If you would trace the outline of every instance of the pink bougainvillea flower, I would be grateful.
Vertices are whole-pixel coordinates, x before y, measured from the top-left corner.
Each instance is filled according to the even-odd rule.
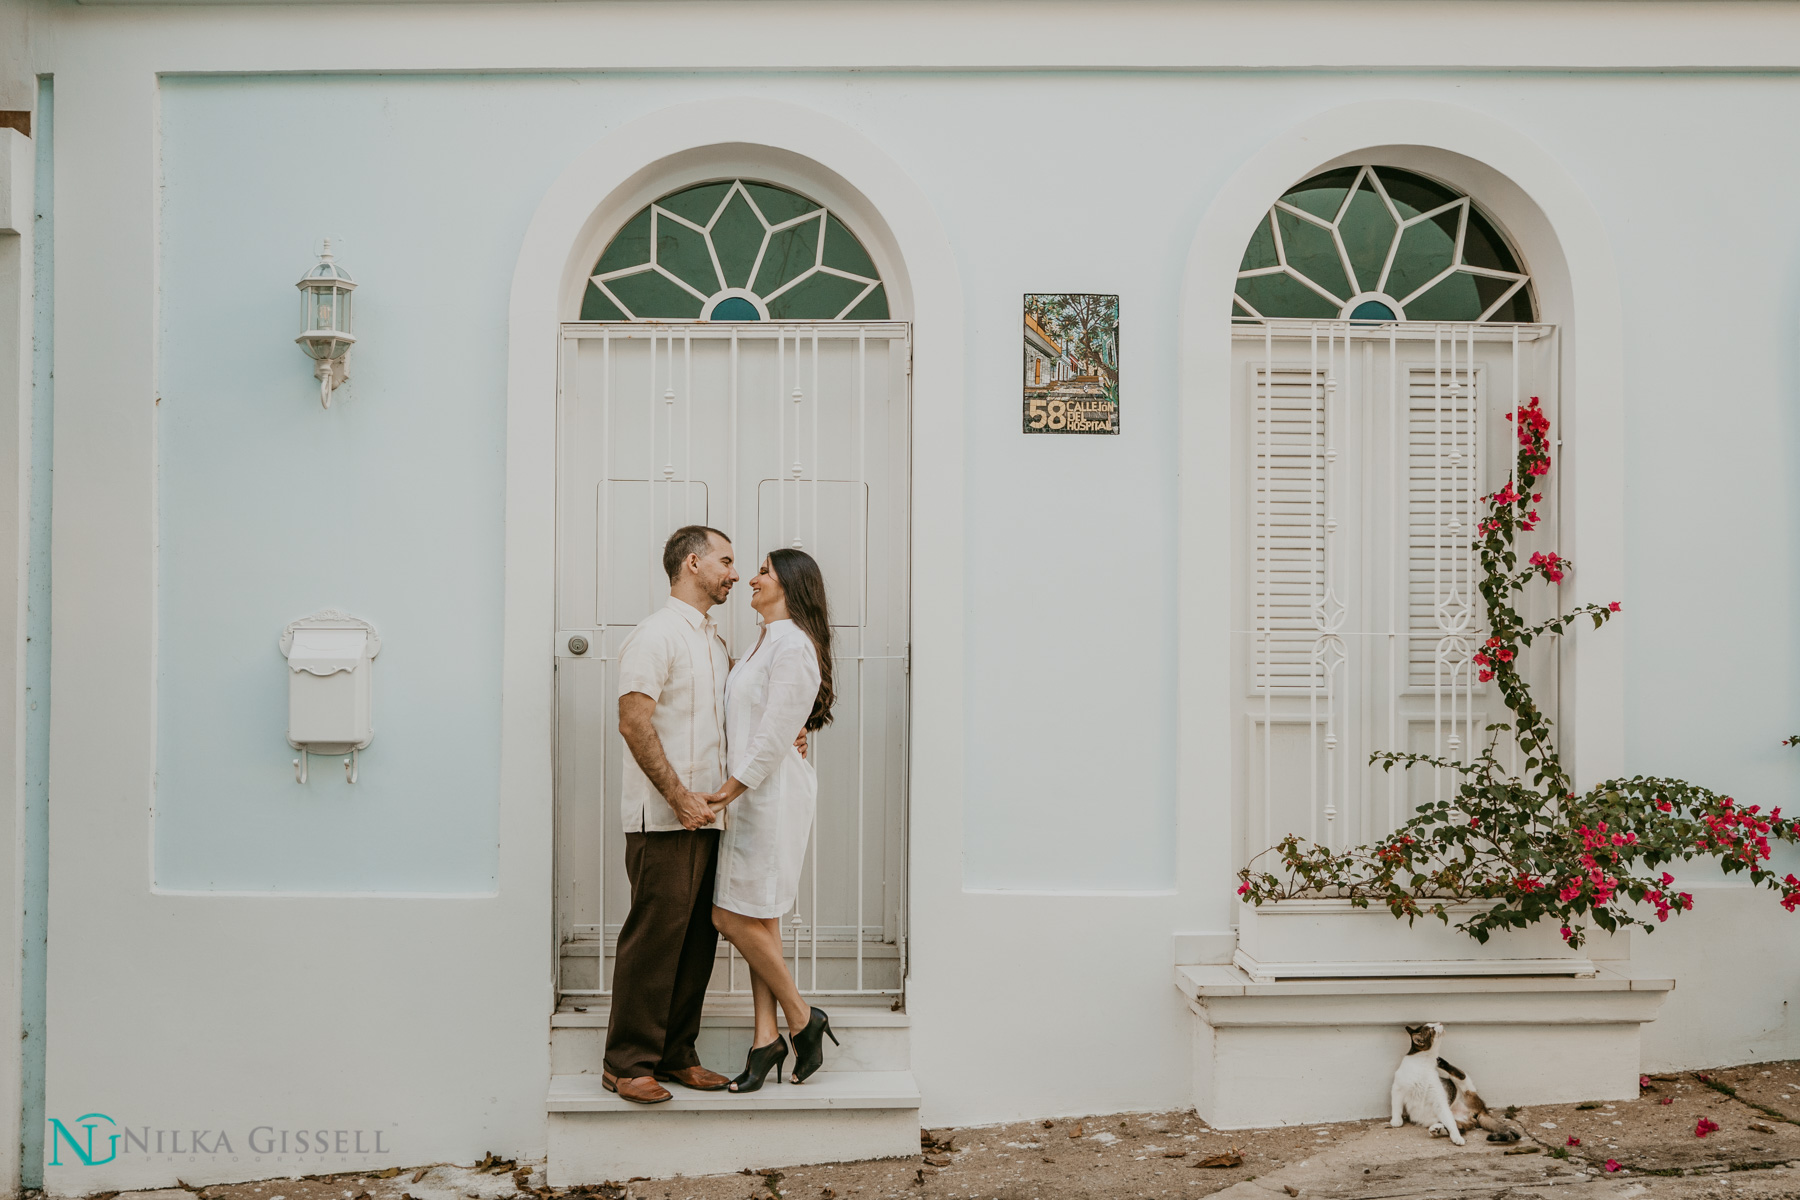
[[[1577,1147],[1582,1144],[1580,1138],[1573,1136],[1567,1137],[1565,1145],[1571,1147]]]
[[[1609,610],[1613,612],[1617,612],[1621,611],[1621,607],[1620,602],[1614,601],[1609,603]]]
[[[1241,883],[1236,893],[1241,896],[1247,893],[1250,887],[1249,881],[1246,881]]]
[[[1646,1089],[1651,1087],[1651,1081],[1647,1075],[1640,1074],[1639,1081],[1639,1085],[1640,1089]]]
[[[1675,882],[1674,877],[1665,871],[1661,876],[1660,882],[1665,886],[1671,885]]]
[[[1708,1118],[1702,1117],[1698,1120],[1695,1130],[1695,1137],[1704,1138],[1709,1134],[1719,1130],[1720,1126]]]
[[[1566,925],[1561,927],[1560,932],[1562,938],[1566,941],[1570,940],[1572,936],[1572,930]]]
[[[1605,1170],[1610,1173],[1621,1170],[1621,1166],[1615,1159],[1608,1159],[1605,1164]]]
[[[1673,1101],[1673,1097],[1669,1097],[1665,1096],[1660,1099],[1659,1103],[1663,1105],[1670,1105]]]

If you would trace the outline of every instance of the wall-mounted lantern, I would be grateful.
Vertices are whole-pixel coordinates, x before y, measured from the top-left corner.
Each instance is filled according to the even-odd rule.
[[[288,666],[289,715],[288,741],[302,755],[294,761],[296,783],[306,783],[310,755],[343,755],[347,782],[357,782],[357,753],[372,742],[372,660],[380,650],[380,640],[370,623],[333,609],[291,622],[283,631],[279,644]]]
[[[335,262],[327,238],[318,263],[296,285],[303,297],[302,333],[295,339],[315,362],[315,376],[321,381],[321,404],[328,409],[332,391],[347,379],[345,357],[355,338],[352,333],[351,294],[356,284],[342,267]]]

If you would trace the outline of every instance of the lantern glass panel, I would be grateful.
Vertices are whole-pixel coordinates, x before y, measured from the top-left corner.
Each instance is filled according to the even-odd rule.
[[[335,329],[334,290],[329,285],[321,287],[309,287],[306,292],[308,299],[308,306],[306,316],[306,327],[308,331],[320,331]]]
[[[339,331],[347,333],[351,331],[351,307],[353,293],[347,289],[336,289],[337,303],[337,309],[336,313],[338,324],[334,327]]]

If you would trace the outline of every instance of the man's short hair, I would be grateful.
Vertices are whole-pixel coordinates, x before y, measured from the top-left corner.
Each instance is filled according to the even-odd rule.
[[[704,525],[690,525],[679,528],[670,535],[663,550],[662,563],[671,585],[676,582],[687,557],[691,554],[703,557],[710,551],[709,535],[715,535],[728,544],[731,539],[721,531]]]

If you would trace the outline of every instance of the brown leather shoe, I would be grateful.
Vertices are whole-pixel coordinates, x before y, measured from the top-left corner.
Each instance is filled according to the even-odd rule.
[[[672,1099],[672,1094],[650,1077],[618,1077],[607,1071],[602,1072],[603,1087],[627,1100],[642,1104],[652,1104]]]
[[[729,1082],[727,1077],[698,1065],[676,1071],[656,1071],[655,1079],[663,1081],[673,1081],[693,1090],[708,1091],[724,1090]]]

